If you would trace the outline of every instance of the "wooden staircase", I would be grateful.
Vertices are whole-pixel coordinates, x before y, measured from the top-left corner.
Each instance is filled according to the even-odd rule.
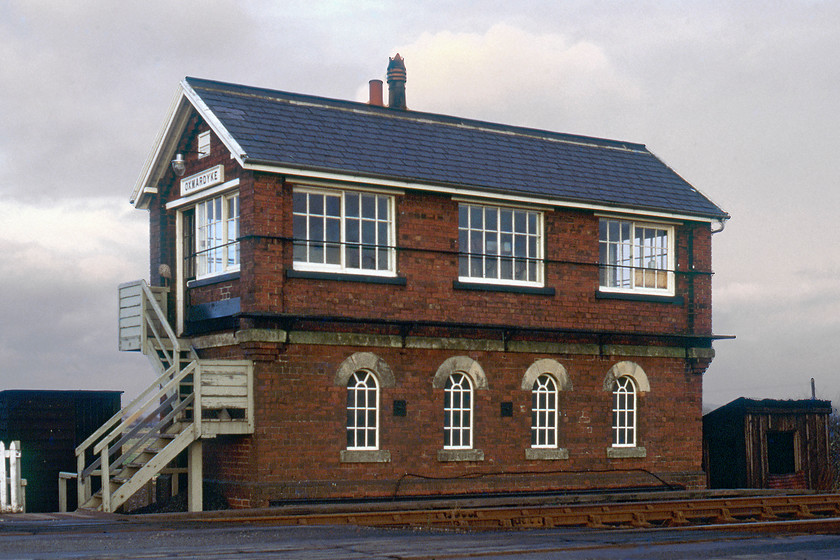
[[[78,500],[79,507],[113,512],[161,473],[180,471],[172,466],[186,450],[188,457],[187,463],[189,507],[191,511],[201,510],[202,465],[201,440],[222,434],[245,435],[253,433],[253,363],[245,360],[202,360],[188,342],[178,338],[169,324],[165,314],[166,288],[151,288],[143,280],[120,285],[120,350],[143,351],[151,362],[158,375],[147,389],[76,448]]]

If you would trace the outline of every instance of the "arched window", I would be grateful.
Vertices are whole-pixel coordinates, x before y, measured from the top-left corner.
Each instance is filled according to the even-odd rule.
[[[615,378],[612,389],[613,397],[613,406],[612,410],[613,416],[612,426],[613,436],[612,447],[634,447],[636,443],[636,386],[631,376],[622,376]]]
[[[468,376],[459,372],[454,372],[447,378],[444,396],[444,449],[472,449],[472,389],[472,384]]]
[[[347,450],[378,449],[379,443],[378,425],[379,409],[379,389],[376,377],[370,371],[360,370],[353,373],[350,377],[347,384]]]
[[[542,374],[535,380],[532,391],[532,411],[531,448],[553,448],[557,446],[558,439],[557,432],[557,422],[558,412],[557,401],[558,394],[556,381],[550,375]]]

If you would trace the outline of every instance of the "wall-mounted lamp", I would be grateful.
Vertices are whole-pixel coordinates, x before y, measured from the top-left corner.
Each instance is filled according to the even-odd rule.
[[[183,176],[185,172],[186,167],[184,158],[181,153],[177,153],[171,163],[172,168],[174,173],[179,177]]]

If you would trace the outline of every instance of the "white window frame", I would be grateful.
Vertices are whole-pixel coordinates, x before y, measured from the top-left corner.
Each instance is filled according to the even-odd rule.
[[[473,424],[474,392],[473,383],[469,376],[462,372],[454,372],[447,379],[445,387],[444,416],[444,442],[443,449],[450,450],[473,449]],[[467,405],[464,404],[464,395],[468,396],[469,401]],[[456,437],[459,443],[454,444]]]
[[[392,277],[396,277],[396,259],[395,196],[388,194],[357,190],[324,189],[307,187],[296,187],[293,191],[293,197],[298,194],[307,195],[307,206],[304,212],[296,210],[293,202],[293,221],[305,220],[306,237],[297,237],[297,226],[293,226],[294,246],[293,266],[295,270],[321,272],[357,274]],[[329,214],[324,210],[324,221],[330,220],[338,222],[338,239],[327,239],[325,223],[323,240],[310,239],[311,218],[321,216],[312,214],[309,204],[310,195],[338,197],[339,207],[339,214]],[[347,196],[376,196],[375,206],[377,214],[375,218],[347,216]],[[361,242],[362,232],[358,236],[360,241],[355,241],[350,225],[355,222],[362,228],[365,222],[374,224],[375,236],[379,237],[381,231],[380,226],[384,225],[388,238],[384,244],[379,239],[374,246]],[[364,257],[360,257],[358,266],[354,266],[350,261],[350,250],[356,248],[364,251],[366,247],[374,251],[377,268],[363,268],[361,262]],[[320,243],[326,257],[320,260],[326,261],[327,246],[331,246],[338,251],[338,263],[312,262],[311,250]],[[384,200],[387,216],[384,220],[379,214],[380,210],[379,200]],[[388,266],[384,269],[380,269],[378,263],[383,253]],[[301,246],[305,252],[306,260],[299,260],[298,256]]]
[[[195,204],[195,236],[195,248],[184,248],[190,252],[195,260],[195,269],[196,279],[203,279],[233,272],[240,270],[240,245],[239,241],[240,215],[240,206],[239,191],[233,191],[202,199]],[[207,218],[208,214],[207,210],[208,206],[212,207],[214,216],[212,222],[208,223]],[[220,260],[217,266],[212,266],[210,262],[211,258]],[[233,217],[229,216],[231,205],[235,205],[235,213]],[[216,242],[208,245],[208,237],[214,238]],[[217,200],[219,204],[217,209],[215,205]]]
[[[366,370],[357,370],[350,377],[347,384],[347,419],[346,424],[347,450],[379,450],[379,405],[380,397],[379,380],[373,372]],[[374,442],[368,442],[371,435]],[[368,384],[372,381],[372,387]]]
[[[601,217],[599,221],[599,258],[600,262],[599,283],[599,290],[603,292],[651,294],[673,296],[675,292],[675,229],[673,225],[608,217]],[[656,230],[665,232],[667,239],[664,245],[637,244],[637,230]],[[664,281],[665,287],[650,287],[643,284],[652,280],[657,283]],[[614,236],[617,227],[619,235]],[[650,254],[657,250],[660,254]]]
[[[635,379],[626,375],[615,378],[612,394],[612,447],[636,447],[637,417],[637,389]]]
[[[549,374],[541,374],[534,382],[532,390],[532,404],[531,411],[532,415],[531,430],[531,448],[558,448],[558,425],[559,409],[558,405],[559,393],[557,380]],[[545,443],[540,443],[541,438]]]
[[[459,204],[459,282],[501,285],[540,287],[544,286],[544,212],[532,209],[463,202]],[[526,232],[516,232],[516,214],[525,214]],[[504,230],[502,224],[502,212],[512,212],[510,231]],[[518,237],[525,237],[525,255],[515,255]],[[526,279],[516,279],[516,265],[525,262]],[[495,212],[495,225],[488,229],[486,223],[488,212]],[[474,223],[475,213],[480,208],[482,215],[481,224]],[[511,269],[510,278],[502,271],[508,262]],[[478,264],[482,267],[480,273],[473,273],[473,266]],[[529,279],[531,263],[535,267],[533,280]],[[531,230],[530,215],[535,217],[534,226],[535,232]],[[529,243],[534,237],[534,244]]]

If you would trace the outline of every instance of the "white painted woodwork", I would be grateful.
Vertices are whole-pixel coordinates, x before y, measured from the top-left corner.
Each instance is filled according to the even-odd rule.
[[[80,507],[114,511],[159,474],[172,471],[171,463],[184,451],[188,449],[188,495],[191,511],[200,510],[202,485],[201,462],[201,439],[221,435],[252,435],[254,428],[253,362],[246,360],[200,360],[188,341],[177,338],[167,319],[166,310],[168,289],[151,287],[141,280],[121,285],[119,289],[119,341],[121,350],[144,351],[158,375],[148,388],[77,447],[78,502]],[[100,477],[102,490],[91,496],[91,478]],[[90,463],[86,459],[91,455],[95,458]]]
[[[25,512],[25,483],[21,477],[21,453],[19,441],[12,441],[7,449],[4,443],[0,441],[0,513]]]

